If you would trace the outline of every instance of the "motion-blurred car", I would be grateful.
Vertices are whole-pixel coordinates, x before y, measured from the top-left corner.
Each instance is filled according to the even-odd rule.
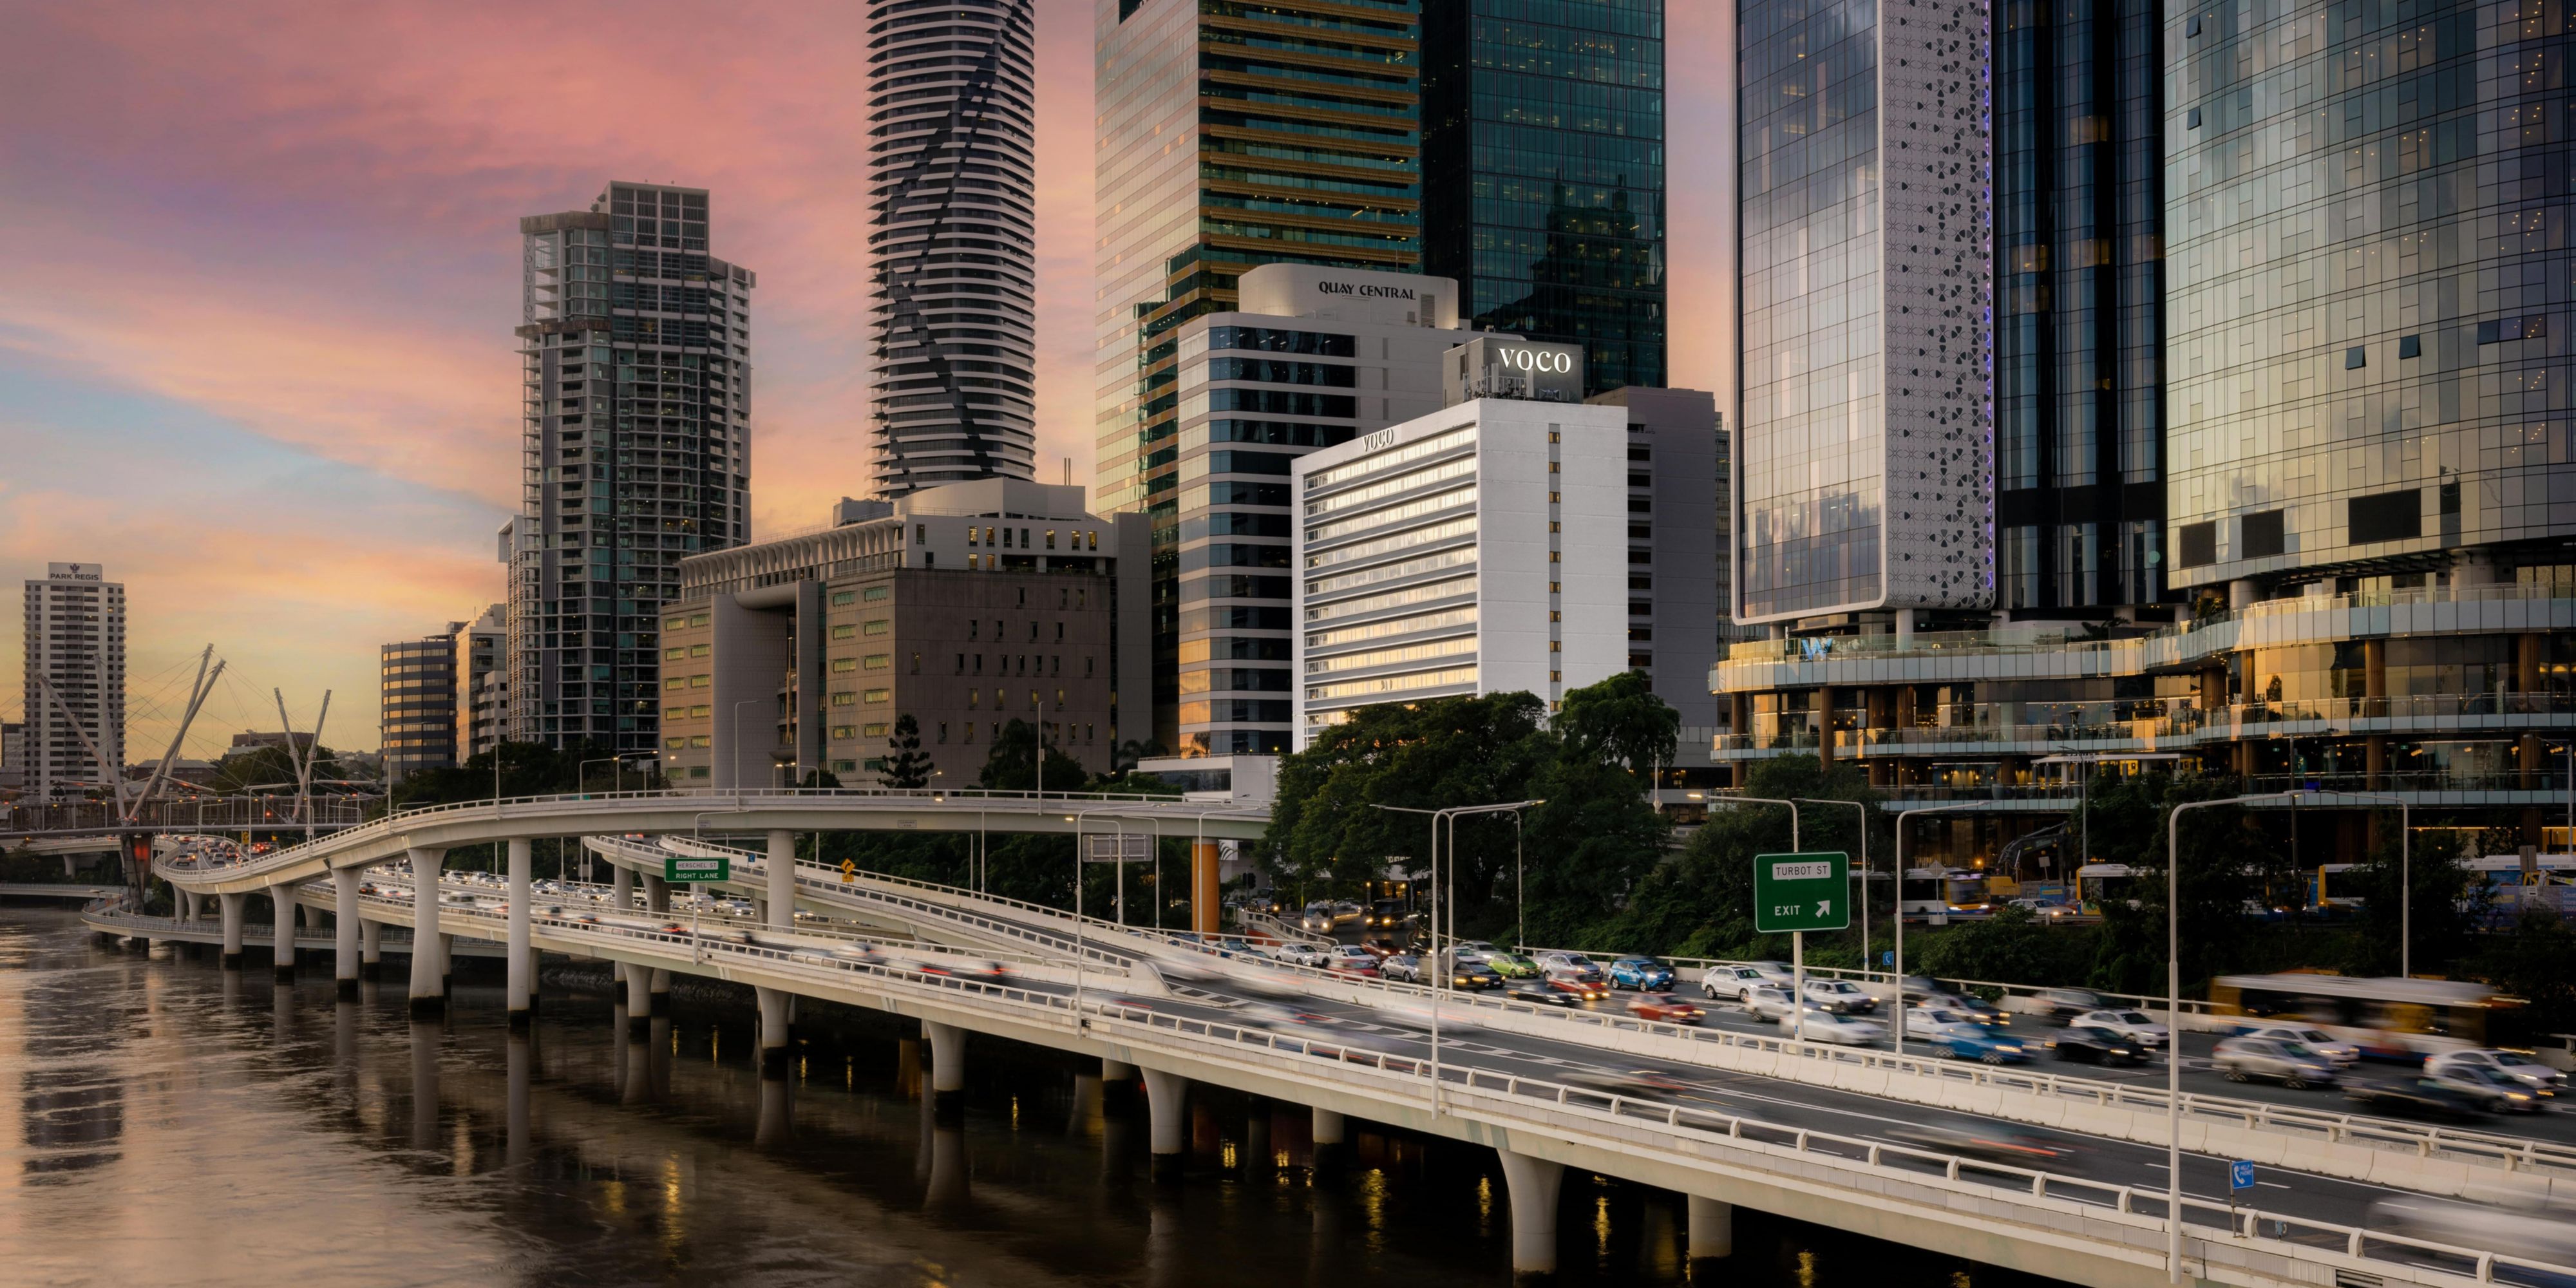
[[[2143,1063],[2148,1057],[2146,1049],[2141,1045],[2107,1029],[2077,1025],[2066,1028],[2042,1044],[2060,1061],[2106,1065]]]
[[[2477,1095],[2434,1078],[2418,1078],[2387,1081],[2354,1083],[2346,1087],[2345,1098],[2371,1111],[2397,1116],[2459,1122],[2475,1120],[2488,1109],[2491,1097]]]
[[[2170,1040],[2169,1030],[2164,1024],[2156,1022],[2145,1012],[2132,1009],[2109,1008],[2085,1013],[2073,1020],[2071,1024],[2108,1029],[2152,1049],[2163,1048]]]
[[[1399,900],[1378,900],[1371,904],[1366,914],[1363,925],[1372,929],[1392,929],[1410,920],[1410,914]]]
[[[2481,1048],[2440,1053],[2427,1059],[2426,1070],[2429,1076],[2443,1076],[2456,1067],[2492,1070],[2547,1096],[2555,1097],[2564,1094],[2567,1084],[2566,1075],[2526,1055],[2514,1051],[2492,1048]]]
[[[2043,898],[2016,898],[2010,902],[2010,906],[2030,913],[2033,917],[2044,920],[2055,920],[2079,916],[2079,910],[2059,900]]]
[[[1324,967],[1336,973],[1372,978],[1379,978],[1378,956],[1362,946],[1355,944],[1341,944],[1327,951]]]
[[[1811,1005],[1803,1009],[1803,1016],[1784,1013],[1777,1022],[1784,1036],[1800,1037],[1803,1041],[1856,1046],[1872,1045],[1885,1036],[1886,1028],[1880,1023],[1820,1009]]]
[[[1379,964],[1380,977],[1387,979],[1411,983],[1421,983],[1420,965],[1421,959],[1417,956],[1405,953],[1401,953],[1382,958]]]
[[[1502,987],[1504,980],[1483,961],[1466,961],[1452,968],[1448,974],[1449,986],[1454,989],[1482,990]]]
[[[2329,1087],[2336,1082],[2336,1067],[2330,1059],[2296,1042],[2260,1037],[2237,1036],[2219,1041],[2212,1056],[2212,1065],[2228,1080],[2242,1083],[2257,1078],[2279,1081],[2293,1090],[2312,1086]]]
[[[2554,1099],[2554,1092],[2534,1087],[2496,1069],[2477,1065],[2453,1065],[2436,1072],[2428,1070],[2424,1080],[2450,1087],[2471,1098],[2481,1100],[2484,1108],[2493,1113],[2540,1112]]]
[[[1836,1014],[1864,1014],[1875,1012],[1877,1000],[1847,980],[1806,980],[1804,998],[1809,1005]]]
[[[1925,1038],[1935,1049],[1952,1058],[1977,1060],[1992,1065],[2021,1062],[2028,1057],[2024,1042],[2013,1035],[1998,1033],[1983,1025],[1957,1022],[1937,1026]]]
[[[1596,982],[1589,982],[1573,977],[1552,975],[1541,981],[1546,987],[1573,997],[1580,1001],[1594,1001],[1606,998],[1608,991],[1605,985]]]
[[[1329,951],[1324,945],[1300,941],[1282,943],[1275,952],[1277,959],[1286,964],[1296,966],[1321,967],[1327,964]]]
[[[1958,1126],[1942,1124],[1908,1124],[1891,1129],[1888,1136],[1902,1143],[1937,1152],[1996,1161],[2035,1164],[2065,1156],[2071,1150],[2066,1146],[2035,1134],[1993,1124]]]
[[[2272,1041],[2295,1042],[2334,1064],[2339,1069],[2349,1068],[2358,1062],[2362,1053],[2358,1045],[2338,1040],[2321,1029],[2300,1024],[2256,1024],[2242,1030],[2240,1036]]]
[[[1755,1019],[1766,1021],[1776,1020],[1790,1013],[1793,1004],[1787,988],[1766,985],[1749,990],[1742,1001],[1745,1008]]]
[[[1961,993],[1932,994],[1918,1005],[1926,1007],[1936,1006],[1963,1016],[1971,1022],[1989,1026],[2010,1024],[2010,1016],[1996,1007],[1972,995]]]
[[[1588,998],[1579,991],[1560,988],[1547,981],[1521,981],[1508,984],[1501,995],[1505,1000],[1563,1008],[1572,1008],[1582,1006]]]
[[[1538,954],[1536,960],[1546,975],[1551,978],[1569,977],[1593,984],[1604,984],[1604,974],[1599,966],[1582,953],[1566,951],[1550,951]]]
[[[1674,976],[1671,968],[1650,957],[1631,955],[1617,958],[1609,965],[1606,982],[1613,988],[1661,992],[1672,988]]]
[[[1544,974],[1536,961],[1526,955],[1505,951],[1496,951],[1485,955],[1485,963],[1507,980],[1538,979]]]
[[[1654,1070],[1621,1071],[1578,1069],[1558,1075],[1565,1084],[1603,1094],[1624,1097],[1660,1097],[1687,1090],[1686,1085],[1670,1075]]]
[[[2035,996],[2045,1013],[2054,1017],[2070,1017],[2105,1008],[2104,1000],[2097,994],[2089,990],[2072,988],[2041,989]]]
[[[1333,906],[1329,901],[1318,901],[1308,904],[1301,912],[1298,923],[1299,929],[1315,934],[1330,934],[1336,925]]]
[[[1704,1011],[1697,1005],[1669,992],[1646,992],[1631,1000],[1627,1008],[1632,1017],[1651,1022],[1698,1025],[1704,1017]]]

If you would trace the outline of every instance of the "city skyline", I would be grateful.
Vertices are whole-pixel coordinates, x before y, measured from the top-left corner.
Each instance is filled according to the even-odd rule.
[[[472,6],[436,27],[393,12],[338,11],[320,23],[217,22],[186,10],[139,4],[30,15],[0,100],[51,124],[0,161],[14,222],[48,240],[48,254],[4,287],[13,323],[0,331],[0,374],[19,395],[0,423],[0,565],[24,571],[71,556],[114,563],[134,596],[135,746],[170,736],[177,713],[147,687],[211,641],[258,698],[279,686],[300,713],[334,689],[336,744],[373,747],[375,646],[477,612],[503,591],[490,533],[515,507],[516,389],[490,319],[515,311],[517,216],[562,206],[612,176],[716,189],[728,202],[727,258],[800,269],[765,281],[754,536],[805,526],[832,498],[865,490],[865,248],[847,235],[868,205],[859,151],[865,104],[807,92],[864,67],[864,21],[821,9],[748,15],[712,62],[685,43],[618,42],[617,56],[680,79],[683,106],[599,114],[605,81],[540,74],[514,48],[576,53],[605,39],[568,12],[537,16],[540,40]],[[1040,212],[1039,256],[1038,475],[1051,479],[1065,456],[1090,481],[1091,133],[1086,127],[1092,68],[1089,13],[1043,5],[1038,20]],[[1687,299],[1711,280],[1715,251],[1682,238],[1673,243],[1674,383],[1709,387],[1725,333]],[[251,698],[219,693],[190,737],[190,754],[209,754],[232,728],[275,723]],[[1683,148],[1669,183],[1677,228],[1706,206],[1715,179]],[[368,74],[330,61],[326,48],[389,43],[414,51],[402,69]],[[1677,137],[1715,118],[1716,86],[1676,86],[1671,112]],[[1712,37],[1701,14],[1675,13],[1670,38],[1677,59]],[[15,623],[0,629],[0,659],[21,649]]]

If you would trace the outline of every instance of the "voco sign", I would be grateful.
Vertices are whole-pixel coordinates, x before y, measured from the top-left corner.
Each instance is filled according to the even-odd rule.
[[[1500,365],[1520,371],[1541,374],[1571,374],[1574,355],[1563,351],[1551,351],[1499,349],[1494,352],[1495,361]]]

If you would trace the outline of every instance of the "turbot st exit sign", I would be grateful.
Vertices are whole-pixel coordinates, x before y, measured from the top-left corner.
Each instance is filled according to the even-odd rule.
[[[1757,855],[1755,861],[1754,897],[1756,929],[1763,933],[1840,930],[1850,923],[1848,854],[1840,852]]]
[[[730,879],[729,856],[705,857],[666,856],[664,880],[670,883],[703,883],[724,882]]]

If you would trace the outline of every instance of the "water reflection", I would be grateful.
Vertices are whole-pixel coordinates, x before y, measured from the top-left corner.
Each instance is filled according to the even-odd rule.
[[[734,1015],[690,995],[635,1037],[605,993],[554,993],[524,1033],[510,1033],[497,984],[468,971],[444,1022],[411,1024],[401,990],[342,1003],[324,974],[248,1005],[214,961],[100,952],[61,913],[0,911],[0,1000],[0,1067],[0,1088],[18,1094],[26,1147],[0,1237],[9,1282],[86,1284],[683,1283],[719,1286],[800,1280],[868,1285],[1278,1285],[1494,1288],[1509,1282],[1507,1209],[1488,1151],[1352,1130],[1341,1169],[1313,1174],[1308,1111],[1211,1088],[1193,1088],[1187,1181],[1167,1187],[1147,1183],[1145,1103],[1125,1084],[1104,1090],[1098,1068],[995,1041],[975,1042],[962,1117],[933,1112],[915,1039],[888,1022],[809,1006],[788,1080],[760,1078],[748,1002]],[[1758,1288],[1952,1288],[1955,1271],[1996,1283],[2013,1277],[1741,1211],[1727,1281]],[[1560,1284],[1677,1286],[1683,1277],[1681,1205],[1671,1195],[1567,1176]]]

